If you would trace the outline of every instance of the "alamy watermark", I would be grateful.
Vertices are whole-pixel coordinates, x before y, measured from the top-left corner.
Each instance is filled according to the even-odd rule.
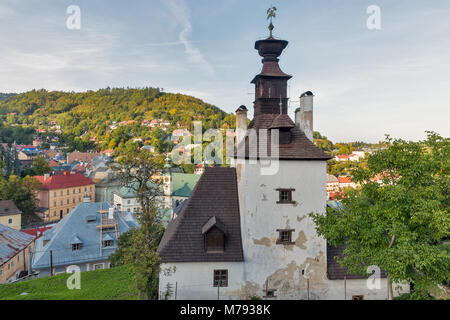
[[[377,5],[370,5],[367,9],[366,13],[370,15],[367,19],[366,24],[368,29],[371,30],[380,30],[381,28],[381,8]]]
[[[67,7],[66,13],[70,15],[67,19],[66,22],[66,27],[70,30],[80,30],[81,28],[81,10],[79,6],[75,5],[71,5]]]
[[[71,290],[77,289],[77,290],[81,289],[81,270],[79,266],[75,265],[70,265],[67,269],[67,273],[72,273],[72,275],[68,277],[66,284],[68,289]]]

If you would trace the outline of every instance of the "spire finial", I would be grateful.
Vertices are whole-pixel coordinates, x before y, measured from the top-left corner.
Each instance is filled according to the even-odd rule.
[[[275,6],[271,5],[272,6],[268,9],[267,10],[267,20],[270,20],[270,23],[268,28],[270,32],[270,38],[272,38],[272,32],[274,28],[273,24],[272,23],[272,19],[276,17],[276,12],[277,8]]]

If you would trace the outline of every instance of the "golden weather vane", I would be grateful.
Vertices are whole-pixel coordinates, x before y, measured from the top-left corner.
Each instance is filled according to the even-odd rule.
[[[274,27],[272,23],[272,19],[276,17],[276,13],[277,9],[275,6],[271,6],[268,10],[267,8],[267,20],[270,20],[270,24],[268,28],[270,31],[270,37],[272,37],[272,32],[274,28]]]

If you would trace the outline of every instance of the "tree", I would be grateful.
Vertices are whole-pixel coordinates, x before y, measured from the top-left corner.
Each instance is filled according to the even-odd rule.
[[[392,299],[392,283],[406,282],[413,284],[412,298],[426,298],[431,287],[448,281],[450,277],[450,263],[449,254],[444,247],[444,240],[448,239],[450,230],[449,197],[450,144],[448,138],[443,138],[434,132],[428,132],[427,140],[420,142],[409,142],[399,139],[393,140],[388,136],[386,140],[390,147],[372,155],[368,160],[367,167],[358,167],[353,173],[353,180],[362,186],[356,190],[347,190],[345,196],[342,200],[345,209],[338,211],[329,210],[325,215],[311,214],[319,234],[325,237],[329,243],[336,246],[345,244],[344,257],[338,261],[352,273],[365,274],[366,267],[376,265],[387,273],[389,293],[388,297]],[[376,175],[380,175],[384,178],[382,185],[370,179]]]
[[[43,156],[38,156],[33,162],[33,170],[35,175],[43,175],[47,173],[50,173],[52,170],[48,163]]]
[[[158,294],[157,288],[159,275],[160,256],[156,251],[164,231],[161,214],[160,206],[157,199],[161,194],[161,180],[154,177],[160,173],[163,165],[163,157],[154,155],[146,151],[142,151],[134,154],[129,154],[123,157],[119,160],[120,166],[115,168],[118,177],[124,185],[130,186],[136,193],[141,207],[141,211],[138,216],[140,227],[126,234],[124,238],[119,240],[119,248],[112,258],[115,264],[132,264],[136,282],[140,298],[156,299]]]

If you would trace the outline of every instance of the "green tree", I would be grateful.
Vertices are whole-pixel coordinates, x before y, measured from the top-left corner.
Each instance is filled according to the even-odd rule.
[[[448,138],[444,138],[435,133],[428,132],[427,140],[420,142],[408,142],[400,139],[396,140],[387,137],[388,148],[372,155],[368,160],[367,167],[359,167],[353,173],[353,180],[361,184],[361,188],[354,190],[347,190],[343,200],[344,209],[337,212],[330,209],[325,215],[311,214],[319,234],[323,236],[333,245],[346,245],[343,259],[339,261],[353,273],[365,274],[367,266],[376,265],[388,274],[389,298],[392,299],[392,283],[406,282],[415,285],[411,298],[426,298],[431,287],[448,281],[450,277],[450,264],[449,253],[443,248],[444,240],[448,239],[450,230],[449,197],[450,144]],[[380,173],[384,178],[381,185],[370,179]]]
[[[38,156],[33,162],[33,170],[35,175],[43,175],[47,173],[50,173],[52,170],[48,163],[43,156]]]
[[[126,234],[124,239],[119,241],[119,248],[113,258],[114,264],[132,264],[136,283],[139,293],[140,298],[156,299],[158,296],[158,286],[160,257],[156,250],[162,237],[164,230],[161,214],[160,206],[156,198],[161,195],[160,179],[154,178],[162,169],[164,159],[160,156],[156,156],[146,151],[142,151],[137,153],[124,156],[119,160],[120,166],[115,168],[119,179],[126,185],[130,186],[136,193],[141,207],[141,211],[138,216],[140,227]]]

